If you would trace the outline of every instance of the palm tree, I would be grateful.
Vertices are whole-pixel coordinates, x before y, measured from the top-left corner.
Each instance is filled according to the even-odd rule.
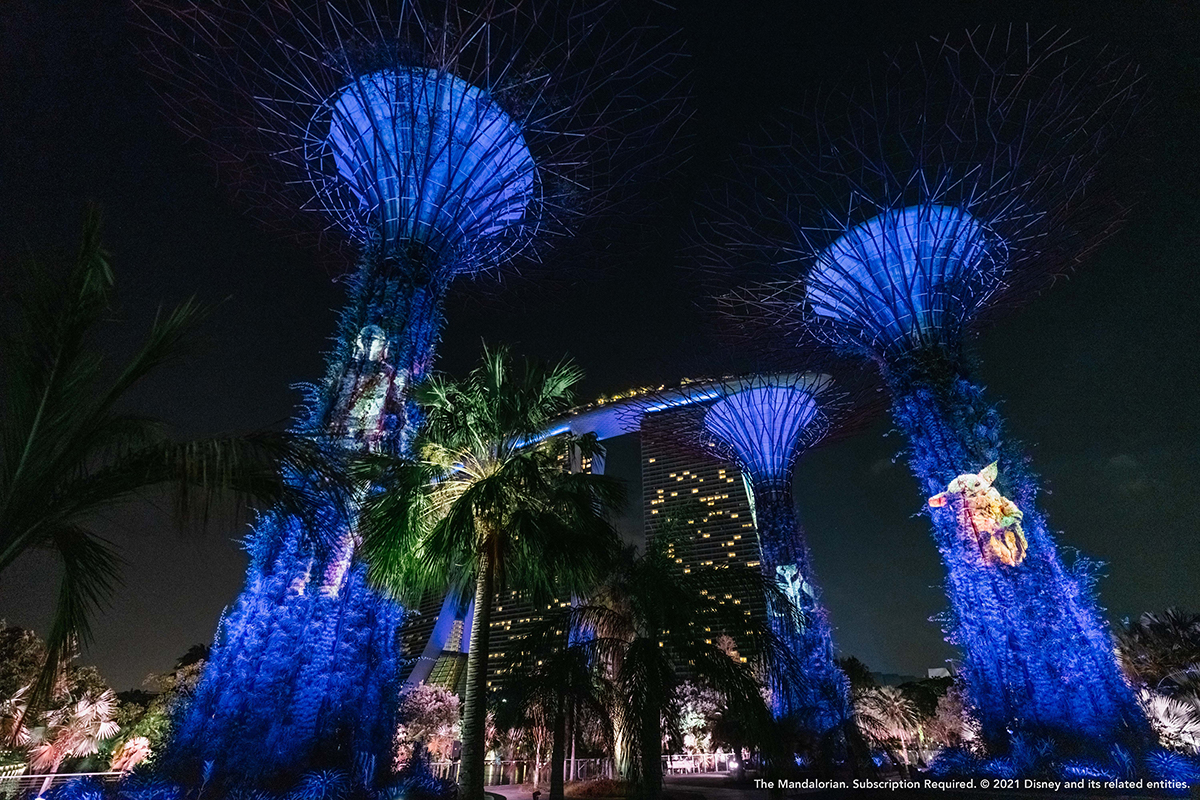
[[[117,697],[110,688],[98,693],[89,693],[48,714],[43,727],[38,729],[39,735],[30,750],[30,764],[33,770],[48,773],[39,793],[44,795],[53,780],[52,776],[66,759],[92,755],[98,752],[102,742],[115,736],[120,731],[116,721]]]
[[[1166,690],[1168,694],[1177,676],[1200,670],[1200,614],[1192,614],[1176,608],[1169,608],[1162,613],[1147,612],[1135,621],[1125,623],[1117,632],[1117,649],[1120,665],[1131,682],[1155,690]]]
[[[855,697],[854,702],[859,729],[868,737],[888,750],[890,756],[893,743],[898,742],[901,747],[905,772],[911,768],[907,742],[917,732],[920,716],[917,705],[897,686],[878,686],[863,690]]]
[[[1177,608],[1169,608],[1160,613],[1148,612],[1135,621],[1125,623],[1117,632],[1117,651],[1120,665],[1130,681],[1139,687],[1139,701],[1152,727],[1165,747],[1193,754],[1200,751],[1200,615],[1186,612]]]
[[[570,635],[572,610],[566,609],[550,615],[513,648],[514,663],[510,665],[512,690],[505,704],[527,721],[544,721],[551,733],[550,783],[549,800],[560,800],[564,797],[569,725],[571,736],[576,736],[581,728],[594,727],[604,737],[611,729],[610,707],[613,686],[597,666],[593,641],[572,641]]]
[[[282,433],[176,442],[169,439],[161,422],[121,410],[121,402],[131,388],[158,367],[178,355],[189,331],[206,313],[193,299],[157,316],[139,351],[123,366],[111,371],[97,342],[99,329],[112,308],[114,277],[108,255],[99,242],[99,217],[93,208],[87,216],[78,252],[67,270],[31,261],[20,278],[24,289],[5,297],[16,308],[4,333],[3,414],[0,418],[0,575],[30,549],[51,550],[63,567],[43,670],[30,693],[26,713],[33,713],[51,698],[62,666],[76,647],[90,639],[89,618],[119,585],[119,558],[113,546],[91,527],[99,513],[136,498],[141,490],[169,484],[176,487],[179,512],[196,511],[194,495],[199,487],[203,512],[222,489],[302,507],[313,485],[345,486],[317,443]],[[284,484],[280,469],[315,471],[316,482]]]
[[[605,671],[613,686],[614,752],[618,776],[631,783],[641,797],[659,798],[662,787],[661,755],[664,738],[676,738],[680,724],[682,679],[678,669],[686,669],[694,683],[716,690],[730,714],[735,715],[749,743],[756,742],[770,750],[772,717],[762,692],[762,677],[772,676],[782,687],[802,678],[789,650],[775,638],[767,622],[744,615],[742,606],[724,605],[719,599],[728,596],[764,596],[770,613],[794,614],[794,607],[775,585],[764,580],[757,570],[737,567],[687,573],[676,563],[674,548],[679,545],[679,533],[670,521],[660,527],[642,554],[626,551],[622,562],[589,603],[572,610],[578,637],[594,651],[593,661]],[[743,649],[756,654],[753,659],[731,652],[722,634],[734,633]]]
[[[462,598],[474,595],[462,723],[463,746],[459,779],[461,797],[471,800],[483,799],[487,666],[492,599],[498,590],[513,587],[540,599],[589,586],[604,569],[619,540],[606,511],[624,499],[621,485],[609,478],[566,470],[572,452],[593,444],[567,436],[543,439],[543,430],[574,404],[573,389],[583,374],[567,361],[550,367],[529,362],[517,366],[507,349],[485,350],[481,363],[461,382],[438,375],[414,393],[425,414],[424,426],[414,443],[415,461],[377,459],[374,477],[389,489],[374,493],[366,502],[363,515],[364,551],[372,579],[383,588],[410,601],[425,592],[452,590]]]

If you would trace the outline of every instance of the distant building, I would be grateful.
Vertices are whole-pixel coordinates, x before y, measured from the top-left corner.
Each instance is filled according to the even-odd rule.
[[[657,426],[667,424],[669,415],[690,413],[689,409],[673,409],[646,415],[642,425],[647,434],[641,437],[642,474],[641,478],[645,536],[652,542],[663,517],[671,514],[688,530],[688,544],[677,553],[676,559],[685,573],[699,573],[725,567],[759,567],[759,552],[752,506],[741,471],[733,464],[671,444],[668,436],[655,435]],[[717,599],[718,604],[743,605],[746,617],[763,613],[764,603],[762,597],[729,595]],[[729,632],[743,661],[750,652],[738,641],[737,632]]]

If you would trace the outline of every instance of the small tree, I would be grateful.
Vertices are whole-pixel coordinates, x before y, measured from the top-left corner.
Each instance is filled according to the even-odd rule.
[[[31,739],[30,762],[32,769],[49,773],[56,773],[66,759],[93,755],[99,752],[102,743],[116,736],[120,729],[115,720],[117,705],[115,693],[109,688],[99,693],[88,693],[45,716],[44,726],[36,729]],[[49,776],[42,791],[49,787]]]
[[[1127,621],[1117,630],[1117,650],[1121,668],[1132,683],[1152,690],[1171,692],[1172,687],[1190,672],[1200,672],[1200,614],[1191,614],[1175,607],[1159,613],[1147,612],[1135,621]]]
[[[457,695],[443,687],[423,683],[401,692],[398,716],[400,721],[397,732],[397,767],[410,760],[419,748],[424,748],[436,760],[450,759],[454,743],[460,737],[460,701]]]
[[[712,748],[714,727],[721,717],[721,698],[718,692],[708,687],[687,681],[680,689],[682,711],[680,721],[683,745],[686,750],[693,752],[707,752]]]
[[[903,771],[907,772],[911,767],[908,749],[909,742],[916,736],[920,716],[917,706],[900,688],[892,686],[878,686],[860,692],[853,698],[859,729],[870,739],[885,748],[894,762],[899,763],[895,756],[894,748],[898,743],[903,757]]]
[[[1134,622],[1127,621],[1117,630],[1117,652],[1122,669],[1131,682],[1139,687],[1138,700],[1160,742],[1165,747],[1187,753],[1200,752],[1200,614],[1192,614],[1176,608],[1169,608],[1161,613],[1147,612]]]
[[[931,741],[943,747],[953,747],[972,744],[977,736],[969,711],[965,705],[961,688],[954,684],[937,701],[935,712],[926,724],[926,733]]]
[[[518,663],[513,664],[514,687],[505,699],[535,740],[535,762],[540,766],[544,738],[549,740],[550,781],[549,800],[562,800],[565,790],[568,735],[574,736],[589,723],[599,722],[598,728],[610,732],[612,723],[607,705],[613,689],[594,658],[594,652],[586,643],[570,641],[571,610],[550,615],[514,649]]]
[[[168,672],[149,675],[142,683],[149,691],[138,690],[120,693],[117,716],[122,732],[114,748],[112,764],[114,769],[122,770],[140,764],[154,764],[167,742],[171,732],[173,719],[182,704],[190,700],[201,678],[209,651],[208,646],[197,644],[176,660],[174,669]]]
[[[661,756],[664,738],[677,739],[683,710],[682,684],[676,666],[686,667],[697,683],[717,693],[723,705],[736,714],[749,742],[769,747],[772,718],[763,695],[759,674],[771,675],[781,684],[800,679],[799,668],[765,622],[744,616],[739,609],[719,603],[718,596],[765,596],[769,613],[790,614],[795,608],[776,586],[762,578],[757,570],[741,567],[714,569],[702,575],[682,572],[671,551],[680,536],[676,523],[667,520],[641,555],[628,551],[618,567],[590,602],[573,610],[575,635],[593,651],[592,662],[600,665],[613,685],[614,753],[618,776],[634,785],[641,797],[656,798],[662,794]],[[721,634],[734,630],[756,655],[754,661],[731,653],[722,643]]]

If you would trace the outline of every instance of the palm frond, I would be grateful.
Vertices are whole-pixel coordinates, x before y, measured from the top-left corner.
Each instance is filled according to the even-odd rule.
[[[45,664],[35,683],[30,696],[29,709],[39,709],[51,699],[61,670],[78,646],[87,644],[91,637],[90,617],[92,613],[108,602],[119,579],[120,560],[112,545],[84,527],[72,526],[53,530],[50,535],[63,566],[58,596],[46,644],[47,654]]]
[[[172,489],[180,516],[206,517],[213,504],[226,497],[279,503],[286,513],[311,517],[317,495],[326,507],[342,508],[356,489],[343,456],[332,444],[294,434],[265,433],[174,443],[158,421],[116,411],[120,398],[143,377],[181,352],[187,334],[206,313],[193,299],[157,316],[138,353],[119,370],[116,379],[105,384],[98,328],[111,310],[115,280],[109,256],[100,244],[98,212],[91,208],[84,224],[79,247],[66,268],[31,260],[14,300],[18,313],[5,323],[4,412],[0,419],[0,573],[24,552],[37,546],[55,551],[65,568],[51,638],[51,657],[31,705],[43,700],[71,646],[89,637],[89,616],[110,595],[118,580],[116,557],[105,543],[89,532],[88,523],[95,512],[139,496],[145,489]],[[314,518],[308,530],[324,531],[332,520]]]

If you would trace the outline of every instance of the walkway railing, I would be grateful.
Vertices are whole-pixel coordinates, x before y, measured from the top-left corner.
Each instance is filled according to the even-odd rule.
[[[10,775],[0,774],[0,799],[9,800],[43,795],[55,787],[79,778],[92,777],[107,783],[115,782],[124,773],[122,772],[94,772]]]
[[[736,757],[731,753],[700,753],[696,754],[663,755],[662,766],[664,774],[707,773],[728,773],[736,767]],[[534,765],[532,760],[494,760],[485,763],[485,785],[520,785],[534,783]],[[567,780],[587,780],[613,777],[613,766],[610,758],[598,759],[576,759],[572,768],[572,760],[568,759],[565,764],[565,773]],[[431,763],[431,769],[437,777],[457,781],[459,761],[441,761]],[[549,764],[544,762],[541,766],[541,782],[549,782]]]
[[[706,773],[726,773],[733,769],[737,758],[731,753],[697,753],[693,754],[663,755],[662,761],[663,774]]]
[[[534,783],[534,764],[532,760],[493,760],[485,763],[485,785],[520,785]],[[586,780],[612,776],[611,759],[567,759],[565,766],[565,775],[568,780]],[[451,780],[457,780],[459,761],[439,761],[430,765],[435,776]],[[541,782],[549,782],[549,764],[544,761],[541,765]]]

